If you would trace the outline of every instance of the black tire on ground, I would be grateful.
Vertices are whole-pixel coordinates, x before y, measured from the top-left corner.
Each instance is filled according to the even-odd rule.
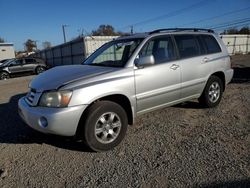
[[[5,72],[0,72],[0,80],[5,80],[10,78],[9,73]]]
[[[202,94],[198,100],[199,100],[200,104],[201,104],[205,107],[212,108],[212,107],[216,107],[220,102],[222,97],[223,91],[223,85],[222,81],[219,77],[212,75],[208,80],[205,88]]]
[[[35,72],[37,75],[45,71],[46,70],[45,67],[41,66],[37,66],[39,67],[36,67]]]
[[[83,138],[86,145],[90,148],[95,151],[107,151],[112,149],[116,146],[122,141],[125,136],[127,129],[128,124],[128,120],[127,115],[125,111],[119,104],[109,101],[99,101],[91,105],[84,117],[85,121],[80,125],[83,132]]]

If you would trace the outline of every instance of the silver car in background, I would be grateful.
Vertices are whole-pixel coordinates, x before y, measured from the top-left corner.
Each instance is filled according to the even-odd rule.
[[[135,118],[139,115],[169,106],[193,99],[197,99],[205,107],[214,107],[218,105],[227,84],[231,81],[233,74],[229,55],[226,48],[220,38],[211,30],[183,28],[181,29],[162,29],[153,31],[149,33],[139,34],[118,38],[102,46],[80,65],[73,65],[56,67],[45,72],[36,77],[29,85],[30,90],[27,95],[19,100],[19,113],[23,120],[31,127],[41,132],[67,136],[78,136],[94,151],[104,151],[112,149],[120,143],[124,137],[128,126],[133,124]]]

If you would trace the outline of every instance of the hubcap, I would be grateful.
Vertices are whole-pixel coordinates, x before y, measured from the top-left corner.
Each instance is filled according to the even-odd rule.
[[[213,103],[214,103],[219,99],[220,95],[220,87],[218,83],[219,82],[213,82],[209,88],[209,92],[208,96],[210,101]]]
[[[37,73],[39,74],[43,72],[44,70],[44,68],[40,67],[37,69]]]
[[[107,112],[109,113],[105,113],[102,115],[100,117],[97,121],[95,127],[95,133],[96,139],[100,142],[104,144],[107,144],[113,142],[118,136],[120,132],[121,128],[121,121],[119,117],[116,113],[112,112]]]

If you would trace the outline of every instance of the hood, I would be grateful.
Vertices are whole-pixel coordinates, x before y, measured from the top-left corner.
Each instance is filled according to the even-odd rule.
[[[118,68],[106,67],[95,66],[83,65],[69,65],[65,66],[59,66],[46,71],[34,78],[30,84],[30,88],[34,89],[38,92],[42,92],[46,90],[55,90],[62,86],[69,84],[82,79],[87,79],[103,74],[111,72],[117,69]]]

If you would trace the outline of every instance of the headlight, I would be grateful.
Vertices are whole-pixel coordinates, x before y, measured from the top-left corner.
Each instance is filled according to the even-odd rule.
[[[39,106],[48,107],[64,107],[68,106],[69,103],[72,95],[72,91],[53,91],[49,92],[43,93],[39,103]]]

